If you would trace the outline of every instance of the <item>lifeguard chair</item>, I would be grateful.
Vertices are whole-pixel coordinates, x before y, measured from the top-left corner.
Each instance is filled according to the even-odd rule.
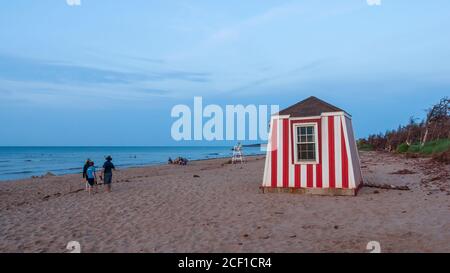
[[[239,142],[237,145],[233,147],[232,164],[236,164],[237,162],[244,163],[244,158],[242,150],[242,146]]]

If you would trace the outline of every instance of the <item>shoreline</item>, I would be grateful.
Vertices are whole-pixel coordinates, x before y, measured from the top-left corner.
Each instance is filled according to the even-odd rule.
[[[34,175],[27,177],[20,178],[14,179],[0,179],[0,184],[5,183],[11,183],[22,180],[33,179],[44,178],[50,176],[56,176],[60,177],[61,176],[79,174],[81,175],[82,171],[82,166],[78,167],[80,168],[73,167],[63,170],[68,172],[61,174],[54,174],[55,170],[43,171],[43,174],[39,175]],[[167,162],[163,162],[151,163],[146,163],[131,165],[126,165],[126,167],[122,167],[116,164],[116,167],[121,170],[140,168],[144,168],[156,166],[162,166],[167,164]],[[194,162],[199,161],[210,160],[231,158],[231,154],[226,156],[219,156],[211,158],[202,158],[189,160],[189,162]],[[265,156],[265,152],[257,155],[253,153],[249,155],[243,155],[247,158],[250,157],[261,156]],[[22,172],[19,172],[24,174],[27,173],[33,173],[33,171],[26,171]],[[101,169],[101,167],[97,165],[96,169]],[[223,148],[228,146],[219,146]],[[75,172],[75,170],[79,170],[79,172]],[[56,148],[53,145],[52,148]],[[206,146],[200,146],[203,147],[208,147]],[[186,145],[182,147],[187,147]],[[25,147],[28,148],[30,147]]]

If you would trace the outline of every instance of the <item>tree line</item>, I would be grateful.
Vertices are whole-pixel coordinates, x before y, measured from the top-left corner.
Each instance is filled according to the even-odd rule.
[[[418,152],[429,143],[438,143],[445,146],[444,149],[447,149],[450,141],[450,108],[449,104],[450,100],[448,97],[444,97],[437,103],[428,109],[426,111],[426,117],[421,120],[411,116],[407,125],[400,125],[396,130],[389,130],[384,133],[369,135],[367,138],[358,140],[358,145],[361,150],[378,150],[404,152],[408,152],[412,149]]]

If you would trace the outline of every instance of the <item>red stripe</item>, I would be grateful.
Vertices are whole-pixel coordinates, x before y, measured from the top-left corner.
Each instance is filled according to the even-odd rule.
[[[319,164],[316,165],[316,187],[318,188],[322,188],[322,147],[321,128],[321,123],[319,120],[318,125],[318,136],[319,154],[317,155],[319,159]]]
[[[312,164],[308,164],[307,167],[307,186],[308,188],[312,188],[313,186],[313,166]]]
[[[342,187],[345,189],[349,187],[348,167],[348,160],[346,148],[345,138],[344,133],[343,126],[341,126],[341,147],[342,167]]]
[[[329,187],[331,188],[335,188],[335,156],[334,135],[334,117],[329,115],[328,120],[328,135],[329,155]]]
[[[271,138],[271,183],[272,187],[277,187],[277,121],[275,118],[273,121],[272,135]]]
[[[301,165],[295,165],[295,188],[300,188],[301,186],[300,180],[301,174]]]
[[[283,187],[287,188],[288,186],[289,188],[289,120],[284,118],[283,123]]]

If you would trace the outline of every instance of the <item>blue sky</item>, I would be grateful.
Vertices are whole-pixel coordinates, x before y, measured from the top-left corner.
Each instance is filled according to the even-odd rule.
[[[215,1],[81,0],[81,6],[68,6],[65,0],[16,0],[3,2],[0,13],[0,145],[165,145],[193,143],[174,143],[169,134],[174,119],[170,117],[171,108],[179,103],[192,105],[194,96],[203,96],[204,104],[279,104],[282,109],[313,94],[352,113],[357,137],[362,137],[406,123],[410,116],[424,117],[424,109],[450,93],[450,26],[450,1],[381,0],[381,6],[369,6],[365,0],[288,1],[240,0]]]

